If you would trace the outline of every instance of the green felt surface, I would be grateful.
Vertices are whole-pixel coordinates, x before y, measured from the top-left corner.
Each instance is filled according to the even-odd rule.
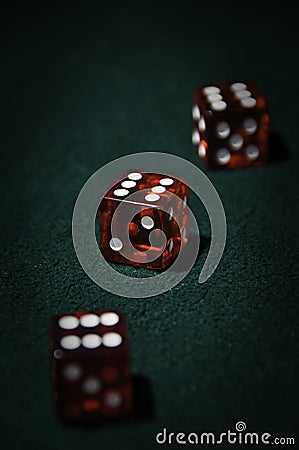
[[[5,450],[27,448],[32,450],[97,449],[156,449],[155,436],[164,426],[172,432],[232,431],[237,420],[243,420],[251,431],[269,432],[274,436],[296,436],[298,423],[298,144],[298,8],[295,1],[288,0],[261,7],[261,2],[146,2],[80,3],[14,7],[4,10],[1,19],[1,192],[1,354],[0,443]],[[274,137],[272,146],[281,158],[261,168],[214,172],[205,171],[219,192],[227,215],[228,235],[224,256],[215,274],[201,286],[196,281],[208,250],[206,245],[188,277],[169,292],[144,300],[117,297],[99,288],[83,272],[76,258],[71,239],[71,220],[74,203],[83,184],[96,169],[119,156],[142,151],[162,151],[181,156],[201,166],[190,141],[192,92],[197,84],[240,79],[254,79],[267,98]],[[144,378],[152,394],[153,413],[115,424],[105,424],[93,429],[70,427],[58,423],[53,413],[48,354],[47,320],[50,315],[65,311],[105,308],[120,308],[126,313],[132,352],[132,369],[135,376]],[[208,217],[194,198],[192,206],[207,242],[209,235]],[[126,267],[125,272],[132,275],[137,271]]]

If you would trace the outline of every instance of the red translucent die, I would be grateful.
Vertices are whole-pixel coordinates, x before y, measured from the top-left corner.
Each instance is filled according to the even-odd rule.
[[[268,132],[269,116],[267,111],[266,102],[255,83],[246,80],[246,82],[222,83],[198,87],[194,93],[192,114],[195,125],[192,136],[192,142],[197,148],[199,156],[207,167],[212,169],[227,168],[231,169],[252,166],[260,166],[268,160]]]
[[[108,191],[101,201],[99,210],[100,222],[100,249],[105,259],[110,262],[133,265],[134,266],[160,270],[165,268],[173,262],[179,253],[181,246],[187,242],[188,220],[188,210],[186,206],[189,201],[188,187],[185,183],[169,175],[150,173],[128,172]],[[120,202],[131,218],[125,221],[119,210]],[[111,225],[113,219],[115,223],[115,228],[112,237]],[[165,234],[166,242],[161,241],[161,231]],[[131,246],[127,242],[124,235],[128,234]],[[132,200],[128,197],[132,194],[137,197]],[[120,253],[125,252],[125,256]]]
[[[132,410],[132,386],[130,368],[129,348],[127,337],[127,331],[123,314],[117,311],[106,311],[102,310],[93,312],[81,312],[60,314],[51,318],[49,322],[50,350],[52,373],[52,378],[55,395],[55,409],[59,418],[70,421],[86,421],[112,417],[121,417],[127,415]]]

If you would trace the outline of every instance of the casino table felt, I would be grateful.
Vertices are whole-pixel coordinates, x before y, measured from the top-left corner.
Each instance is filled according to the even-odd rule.
[[[234,428],[236,422],[244,421],[250,431],[268,432],[277,436],[296,436],[298,423],[298,141],[298,8],[295,2],[289,0],[266,5],[256,2],[133,2],[45,2],[43,6],[30,3],[22,6],[12,3],[3,10],[1,21],[1,190],[1,373],[1,446],[7,450],[24,448],[52,450],[109,448],[150,449],[158,447],[154,437],[165,427],[170,432],[220,432]],[[82,270],[74,252],[71,234],[72,211],[80,189],[93,172],[110,161],[125,154],[159,151],[181,156],[201,168],[217,189],[225,208],[228,230],[225,252],[218,268],[208,281],[200,286],[196,280],[208,253],[210,230],[208,217],[199,200],[191,194],[191,207],[199,223],[202,239],[201,252],[193,269],[181,283],[166,293],[146,299],[123,298],[106,292],[93,283]],[[49,316],[63,312],[105,308],[121,309],[127,316],[133,371],[138,402],[134,415],[129,420],[103,423],[93,428],[68,426],[57,421],[54,415],[49,363],[47,325]],[[228,171],[211,171],[202,167],[191,142],[191,111],[193,90],[198,84],[253,79],[266,97],[270,115],[270,139],[271,161],[263,167]],[[148,276],[147,270],[124,266],[120,270],[130,276]]]

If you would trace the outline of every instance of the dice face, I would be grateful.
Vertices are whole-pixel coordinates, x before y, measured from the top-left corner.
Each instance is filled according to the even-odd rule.
[[[64,420],[75,421],[97,420],[102,418],[119,417],[126,415],[130,412],[132,405],[132,387],[131,383],[129,349],[126,328],[123,314],[116,311],[97,311],[95,312],[81,312],[61,314],[50,318],[49,327],[52,376],[55,398],[55,407],[57,415]]]
[[[253,82],[247,81],[245,82],[223,83],[211,86],[203,86],[196,89],[194,95],[194,103],[192,111],[192,115],[195,125],[192,136],[192,142],[197,148],[199,156],[207,167],[214,169],[221,168],[239,168],[249,166],[258,166],[266,162],[268,157],[268,128],[269,118],[265,100],[258,88]]]
[[[152,173],[128,172],[108,191],[101,201],[99,210],[100,230],[100,249],[105,259],[110,262],[134,265],[134,266],[160,270],[165,268],[174,261],[180,251],[181,245],[185,245],[187,241],[188,221],[188,210],[186,206],[189,201],[188,187],[184,182],[167,175]],[[118,209],[120,204],[128,218]],[[111,228],[112,220],[114,224],[113,235]],[[134,194],[134,198],[129,198],[130,194]],[[160,235],[162,230],[164,237]]]

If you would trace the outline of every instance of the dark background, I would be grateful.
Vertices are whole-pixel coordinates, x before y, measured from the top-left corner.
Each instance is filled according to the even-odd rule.
[[[41,5],[12,3],[1,11],[1,184],[1,308],[0,317],[1,343],[1,420],[0,445],[5,449],[57,450],[87,448],[132,449],[156,449],[155,435],[165,427],[172,432],[232,431],[238,419],[246,422],[248,431],[270,432],[273,436],[295,436],[298,416],[298,146],[298,9],[296,1],[281,2],[192,1],[132,2],[48,2]],[[214,172],[205,170],[221,196],[227,216],[228,236],[225,253],[218,269],[206,283],[198,285],[197,277],[208,250],[205,246],[194,268],[184,281],[165,294],[144,300],[117,297],[102,290],[85,275],[76,258],[71,239],[71,220],[74,203],[83,184],[95,170],[115,158],[139,151],[162,151],[181,156],[201,166],[190,140],[192,94],[196,84],[254,79],[267,99],[271,121],[271,150],[274,160],[262,168]],[[53,413],[48,354],[47,319],[51,315],[62,311],[107,308],[121,308],[127,315],[132,353],[132,367],[138,387],[139,409],[131,420],[114,424],[104,424],[92,429],[72,428],[58,423]],[[194,198],[192,206],[207,243],[209,235],[208,219]],[[134,269],[124,268],[129,275]]]

